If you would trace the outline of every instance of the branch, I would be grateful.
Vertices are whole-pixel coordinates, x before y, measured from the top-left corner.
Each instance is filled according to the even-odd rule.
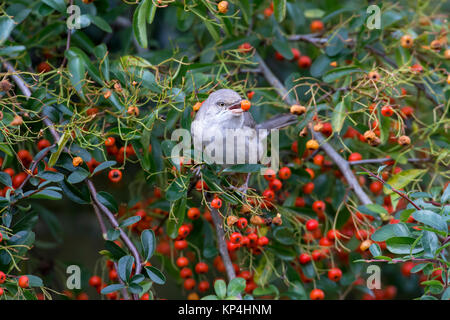
[[[417,210],[421,210],[421,208],[414,203],[408,196],[399,190],[396,189],[390,186],[391,190],[399,195],[413,205]],[[383,179],[366,169],[361,166],[359,166],[362,170],[366,172],[372,177],[376,179],[384,185],[388,184],[383,180]]]
[[[106,216],[113,227],[119,230],[121,238],[132,253],[135,259],[136,268],[135,270],[135,274],[140,274],[142,267],[140,256],[136,248],[126,233],[120,228],[119,224],[111,211],[97,199],[97,192],[93,183],[93,182],[87,178],[86,183],[89,189],[94,203]]]
[[[227,245],[225,241],[225,235],[223,229],[223,222],[221,218],[218,210],[214,208],[210,208],[212,219],[216,229],[217,239],[219,250],[221,256],[224,264],[229,281],[233,280],[236,276],[234,268],[229,254]],[[239,294],[239,298],[241,298],[240,296]]]
[[[391,158],[380,158],[378,159],[368,159],[353,161],[349,161],[349,164],[352,165],[368,164],[375,163],[382,163],[394,160]],[[407,160],[407,161],[411,163],[426,162],[430,161],[432,159],[428,158],[411,158]]]
[[[314,139],[318,140],[322,148],[325,152],[337,165],[347,181],[347,182],[361,202],[364,205],[373,203],[359,184],[347,161],[343,158],[334,150],[332,146],[328,144],[322,134],[311,130]],[[267,81],[274,87],[277,92],[288,104],[292,105],[297,102],[290,98],[286,89],[269,68],[257,52],[254,56],[259,63],[263,74]]]
[[[323,38],[317,37],[320,35],[318,34],[306,34],[302,35],[292,35],[287,37],[288,40],[291,41],[302,41],[310,43],[318,47],[321,47],[319,46],[328,42],[328,40],[327,38]]]

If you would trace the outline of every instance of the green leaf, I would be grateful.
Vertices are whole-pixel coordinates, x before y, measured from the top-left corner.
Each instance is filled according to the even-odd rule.
[[[71,136],[66,130],[63,135],[60,138],[57,144],[58,144],[58,146],[57,150],[53,153],[51,155],[49,159],[48,166],[48,167],[52,167],[55,165],[59,158],[61,154],[61,153],[64,149],[64,148],[68,141]]]
[[[101,290],[101,294],[106,295],[106,294],[114,292],[122,289],[126,287],[122,284],[112,284],[105,287]]]
[[[286,0],[275,0],[273,1],[274,7],[274,15],[276,19],[278,22],[282,22],[284,19],[286,15]]]
[[[166,282],[166,279],[164,275],[161,271],[156,268],[152,266],[148,267],[145,267],[146,272],[149,277],[154,283],[162,285],[163,284]]]
[[[295,244],[295,238],[293,232],[287,227],[279,227],[274,230],[273,235],[276,240],[282,244],[287,245],[291,245]]]
[[[154,231],[150,229],[151,230],[147,229],[148,230],[144,230],[141,234],[141,241],[144,261],[148,261],[153,255],[155,250],[156,245],[156,241]]]
[[[215,292],[219,299],[224,299],[226,296],[227,290],[225,281],[221,279],[214,281],[214,288]]]
[[[66,5],[64,1],[65,0],[42,0],[43,4],[44,3],[50,7],[64,14],[66,13]]]
[[[185,216],[186,206],[186,197],[181,198],[183,199],[178,200],[172,204],[171,209],[170,216],[167,223],[167,234],[173,239],[175,239],[178,235],[178,229],[182,224],[184,220]]]
[[[375,231],[370,238],[374,241],[379,242],[385,241],[390,238],[397,237],[406,237],[410,234],[408,229],[406,225],[402,223],[399,223],[395,224],[388,224]]]
[[[116,163],[116,161],[105,161],[98,165],[93,171],[91,175],[92,176],[100,172],[101,171],[106,169],[110,167],[115,165]]]
[[[371,252],[372,256],[376,257],[381,255],[382,253],[380,248],[378,244],[377,243],[373,243],[369,248],[370,252]]]
[[[121,228],[124,228],[131,225],[136,223],[141,220],[141,217],[137,215],[130,217],[121,222],[120,225]]]
[[[331,64],[331,60],[327,55],[323,54],[321,55],[315,59],[310,68],[310,72],[312,76],[317,78],[321,77],[324,73],[330,69],[331,69],[330,62]]]
[[[0,172],[0,183],[1,183],[6,186],[11,187],[12,187],[12,181],[11,177],[8,173],[4,172]]]
[[[394,237],[387,240],[386,241],[387,248],[391,253],[398,254],[411,254],[409,253],[415,254],[420,252],[423,251],[423,247],[417,247],[417,246],[411,250],[412,246],[416,239],[409,237]]]
[[[228,285],[227,291],[227,295],[230,296],[236,296],[244,291],[245,287],[246,287],[246,283],[245,279],[238,277],[231,280]]]
[[[79,183],[83,181],[87,178],[89,177],[90,173],[89,171],[81,167],[79,167],[69,175],[67,179],[67,182],[71,184],[75,184]]]
[[[112,241],[106,241],[105,243],[105,247],[110,253],[114,260],[118,260],[122,257],[126,255],[126,252],[120,247],[115,243]]]
[[[68,60],[68,62],[67,66],[70,73],[70,80],[73,86],[84,101],[85,97],[83,90],[83,86],[85,78],[85,65],[83,61],[80,57],[72,55],[66,53],[66,56]]]
[[[435,254],[439,247],[439,241],[437,235],[433,232],[427,231],[425,230],[421,239],[421,243],[423,248],[424,248],[424,257],[429,258],[434,258]]]
[[[250,173],[259,172],[263,166],[259,164],[235,164],[237,165],[233,165],[224,169],[223,172],[242,173]]]
[[[45,180],[53,182],[59,182],[64,180],[64,175],[58,172],[50,171],[42,171],[44,172],[39,172],[36,176]]]
[[[327,72],[323,77],[323,81],[329,83],[348,75],[359,72],[363,71],[359,68],[352,66],[345,66],[347,67],[343,67],[335,68]]]
[[[43,283],[42,279],[34,275],[25,275],[28,277],[29,281],[29,286],[32,287],[43,287]]]
[[[202,297],[201,300],[218,300],[218,297],[215,295],[207,295],[209,296]]]
[[[450,300],[450,287],[448,287],[444,292],[442,295],[441,300]]]
[[[405,170],[398,173],[392,176],[387,182],[391,187],[398,189],[402,189],[419,176],[428,171],[425,169],[408,169],[410,170]],[[385,194],[389,194],[393,193],[393,191],[385,186],[383,187]]]
[[[89,18],[92,23],[102,30],[108,33],[111,33],[112,31],[111,27],[110,26],[104,19],[99,16],[92,15],[90,14],[85,15]]]
[[[11,33],[15,26],[15,24],[14,20],[5,15],[0,17],[0,45],[2,45],[9,37]]]
[[[432,211],[428,210],[418,210],[412,214],[412,217],[416,220],[420,222],[437,230],[442,231],[446,233],[448,229],[447,224],[443,217],[436,213]]]
[[[128,282],[132,271],[132,267],[135,260],[133,256],[127,255],[122,257],[121,257],[118,262],[118,269],[117,271],[119,276],[124,282]]]
[[[62,195],[60,193],[50,189],[45,189],[41,191],[34,194],[29,197],[35,199],[40,199],[57,200],[62,199]]]
[[[331,122],[333,130],[334,131],[338,133],[340,132],[343,126],[346,116],[346,107],[343,100],[336,105],[336,106],[333,112]]]
[[[326,14],[325,13],[323,10],[319,9],[315,8],[317,9],[308,9],[304,11],[304,14],[306,18],[311,19],[317,19],[322,17]]]
[[[272,44],[275,50],[281,54],[284,58],[288,60],[292,60],[294,56],[293,55],[292,51],[286,39],[282,38],[283,39],[276,39]]]
[[[118,205],[114,197],[110,194],[104,191],[101,191],[97,193],[97,198],[99,202],[106,206],[109,210],[113,212],[117,212],[118,210]]]
[[[146,48],[148,47],[147,30],[147,18],[149,17],[152,4],[152,0],[143,0],[138,6],[135,11],[133,17],[132,25],[133,27],[133,31],[137,41],[141,47]]]

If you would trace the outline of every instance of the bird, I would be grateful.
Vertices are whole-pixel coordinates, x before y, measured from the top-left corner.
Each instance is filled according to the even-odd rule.
[[[265,153],[265,148],[266,144],[264,141],[272,129],[281,129],[298,122],[298,117],[290,113],[285,113],[277,115],[261,123],[256,123],[251,113],[241,108],[242,97],[236,91],[229,89],[219,89],[209,95],[197,112],[191,126],[191,133],[194,143],[194,148],[197,152],[197,156],[212,156],[212,159],[202,159],[208,163],[215,163],[226,167],[237,164],[260,163]],[[200,160],[198,157],[193,159]],[[243,138],[246,139],[238,141]]]

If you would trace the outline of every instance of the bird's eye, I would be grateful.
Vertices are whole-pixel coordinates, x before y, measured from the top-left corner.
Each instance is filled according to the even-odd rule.
[[[225,103],[223,102],[218,102],[218,105],[221,107],[225,107]]]

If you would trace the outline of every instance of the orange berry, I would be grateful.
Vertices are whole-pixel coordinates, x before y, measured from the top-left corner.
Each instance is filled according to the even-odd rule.
[[[242,100],[241,103],[241,109],[245,111],[248,111],[249,110],[251,106],[251,102],[247,100]]]

